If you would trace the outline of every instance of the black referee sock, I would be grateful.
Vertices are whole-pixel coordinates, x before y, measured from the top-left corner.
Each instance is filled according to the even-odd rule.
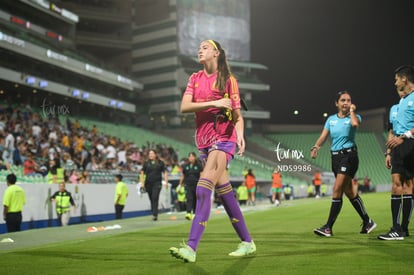
[[[402,202],[402,219],[401,226],[403,231],[407,231],[411,216],[413,208],[413,195],[403,195]]]
[[[402,200],[401,195],[391,195],[391,209],[392,219],[393,229],[399,231],[401,231],[400,222],[402,206]]]
[[[336,219],[340,212],[343,204],[342,198],[337,199],[333,198],[331,204],[331,205],[330,211],[327,223],[328,228],[332,228],[336,220]]]
[[[350,201],[357,212],[363,221],[366,223],[369,221],[369,217],[366,211],[362,200],[360,196],[358,194],[354,199],[350,199]]]

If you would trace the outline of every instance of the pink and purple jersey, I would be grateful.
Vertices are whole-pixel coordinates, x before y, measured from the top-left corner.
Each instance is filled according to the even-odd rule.
[[[196,112],[196,143],[199,148],[206,148],[211,146],[220,142],[232,142],[236,143],[236,133],[233,121],[227,121],[224,116],[216,118],[216,115],[222,111],[221,109],[214,108],[210,108],[205,110]],[[194,102],[204,102],[218,100],[224,97],[224,91],[220,92],[215,86],[217,76],[217,72],[209,76],[207,76],[203,70],[191,75],[188,82],[184,95],[191,95]],[[232,102],[232,109],[240,109],[240,98],[238,84],[235,78],[232,75],[227,81],[226,86],[226,90]]]

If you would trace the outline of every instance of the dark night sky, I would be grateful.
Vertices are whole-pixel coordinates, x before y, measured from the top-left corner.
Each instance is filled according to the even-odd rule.
[[[389,107],[398,100],[394,85],[394,69],[403,64],[414,64],[414,1],[404,0],[382,1],[368,0],[331,1],[327,0],[251,0],[251,61],[268,66],[269,70],[258,74],[260,79],[271,85],[271,91],[253,97],[254,102],[271,111],[271,123],[311,123],[320,124],[326,119],[321,116],[324,111],[330,114],[336,112],[334,104],[335,96],[338,91],[345,89],[349,90],[359,111],[382,107]],[[292,114],[295,108],[301,112],[297,117]]]

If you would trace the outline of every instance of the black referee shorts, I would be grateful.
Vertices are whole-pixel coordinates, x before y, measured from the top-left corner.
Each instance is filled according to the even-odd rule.
[[[414,139],[405,139],[403,143],[397,147],[393,148],[391,155],[391,167],[392,165],[391,172],[393,174],[399,174],[408,179],[414,178]]]
[[[336,178],[337,174],[344,174],[349,176],[352,178],[354,177],[358,169],[359,164],[359,160],[357,151],[345,152],[339,151],[337,152],[332,152],[332,170]]]

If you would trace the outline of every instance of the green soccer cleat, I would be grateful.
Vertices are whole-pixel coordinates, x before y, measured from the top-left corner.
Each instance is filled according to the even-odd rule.
[[[185,215],[185,219],[190,220],[190,221],[194,219],[194,214],[188,213]]]
[[[250,255],[255,253],[256,251],[256,247],[253,241],[253,240],[250,242],[241,242],[238,246],[237,250],[233,251],[234,252],[229,253],[229,256],[240,257]]]
[[[179,259],[183,259],[185,263],[186,262],[195,262],[196,260],[196,253],[191,247],[187,245],[183,242],[184,243],[180,244],[181,248],[179,248],[173,247],[169,248],[171,255]]]

